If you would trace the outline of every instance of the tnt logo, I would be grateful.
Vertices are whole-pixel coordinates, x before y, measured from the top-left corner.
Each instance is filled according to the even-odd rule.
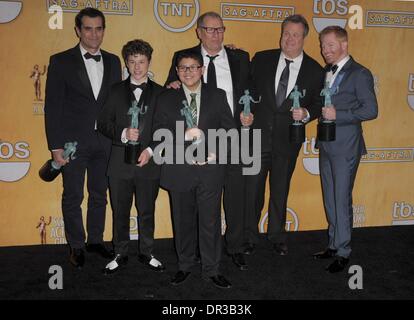
[[[335,25],[345,28],[348,21],[348,25],[350,29],[363,29],[363,11],[360,5],[353,5],[348,8],[348,0],[314,0],[313,5],[313,11],[315,15],[324,16],[322,17],[313,17],[313,23],[315,28],[318,33],[328,26]],[[353,14],[348,20],[345,16],[349,14]]]
[[[413,225],[414,223],[414,206],[408,203],[404,202],[395,202],[393,206],[393,212],[392,216],[393,218],[392,225]]]
[[[286,231],[298,231],[299,225],[299,221],[298,216],[295,211],[289,208],[287,208],[287,212],[286,223],[285,227]],[[261,219],[259,223],[259,232],[261,233],[265,233],[267,232],[268,218],[268,212],[266,212]]]
[[[164,1],[154,0],[154,14],[159,24],[165,29],[172,32],[185,32],[193,26],[197,20],[200,12],[199,0]]]
[[[317,148],[316,150],[316,138],[312,137],[309,141],[308,137],[303,144],[303,165],[306,171],[311,174],[314,175],[319,175],[319,159],[318,157],[319,153]]]
[[[30,155],[29,146],[28,142],[20,142],[12,143],[5,141],[0,141],[0,181],[9,182],[13,182],[17,181],[21,179],[28,173],[30,166],[30,162],[26,161],[19,161],[28,159]]]
[[[413,111],[414,111],[414,74],[409,74],[408,83],[408,93],[407,98],[408,104]]]

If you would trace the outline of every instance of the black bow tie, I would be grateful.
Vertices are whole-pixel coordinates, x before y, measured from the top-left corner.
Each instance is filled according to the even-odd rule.
[[[334,74],[335,74],[338,68],[338,65],[334,64],[336,65],[328,65],[326,66],[326,70],[327,72],[331,71],[333,75]]]
[[[143,82],[145,83],[141,83],[140,85],[135,85],[137,84],[130,83],[130,87],[133,92],[138,88],[140,88],[143,92],[146,87],[147,83]]]
[[[93,59],[97,62],[99,62],[101,59],[101,55],[93,55],[88,52],[84,54],[84,57],[87,59]]]

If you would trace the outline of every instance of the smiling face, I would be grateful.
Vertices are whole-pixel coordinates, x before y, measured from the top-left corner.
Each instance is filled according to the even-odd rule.
[[[145,55],[140,54],[136,54],[134,55],[130,55],[127,60],[127,67],[131,76],[132,79],[138,84],[140,84],[146,80],[147,78],[150,62],[147,56]]]
[[[102,43],[104,35],[104,31],[103,22],[101,17],[93,17],[84,16],[82,19],[82,23],[81,28],[75,27],[78,38],[79,37],[81,45],[90,53],[96,53],[99,49]]]
[[[177,73],[180,80],[190,91],[195,91],[201,82],[201,78],[204,72],[204,66],[201,66],[199,62],[195,59],[191,58],[182,58],[179,62],[177,69]],[[194,69],[192,72],[190,68]]]
[[[327,64],[336,64],[348,55],[348,42],[344,39],[339,39],[333,31],[322,36],[320,41],[321,43],[321,51],[324,58]]]
[[[293,59],[300,55],[303,50],[305,34],[305,29],[303,25],[299,23],[288,22],[284,27],[281,37],[280,41],[280,45],[283,52],[287,57]]]
[[[219,32],[216,30],[211,33],[207,33],[206,28],[223,28],[223,22],[218,18],[206,16],[201,27],[197,28],[197,34],[207,52],[211,55],[217,54],[222,48],[224,37],[224,32]]]

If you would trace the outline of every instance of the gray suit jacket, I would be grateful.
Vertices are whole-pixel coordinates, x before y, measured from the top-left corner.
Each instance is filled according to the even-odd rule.
[[[332,88],[338,87],[338,92],[332,96],[332,103],[336,109],[336,141],[326,142],[319,141],[318,146],[329,154],[354,155],[359,155],[366,154],[366,150],[361,123],[363,121],[371,120],[376,118],[378,113],[378,109],[374,86],[373,76],[369,70],[358,63],[351,57],[350,59],[339,72]]]

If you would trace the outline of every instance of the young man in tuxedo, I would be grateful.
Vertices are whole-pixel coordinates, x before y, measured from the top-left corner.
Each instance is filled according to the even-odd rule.
[[[270,197],[269,201],[267,237],[271,242],[276,253],[280,255],[288,255],[287,234],[285,230],[287,203],[291,178],[295,168],[297,158],[302,144],[290,142],[289,137],[289,127],[295,119],[306,123],[320,116],[322,104],[320,94],[323,84],[324,71],[320,65],[303,51],[304,42],[309,30],[308,23],[303,16],[295,14],[285,19],[281,25],[280,49],[274,49],[257,52],[252,60],[251,67],[252,79],[257,95],[261,95],[261,102],[255,106],[253,128],[262,130],[261,170],[257,176],[247,176],[247,185],[249,189],[249,220],[246,224],[246,240],[249,244],[246,249],[251,252],[258,241],[258,224],[264,203],[265,183],[268,172],[270,172]],[[306,95],[300,102],[302,108],[292,109],[292,100],[288,98],[295,85],[299,91],[306,90]]]
[[[186,50],[179,53],[176,62],[176,71],[181,82],[181,87],[177,90],[171,89],[161,94],[157,101],[154,117],[154,130],[165,129],[173,135],[169,143],[174,151],[174,158],[162,165],[160,184],[169,191],[171,199],[175,246],[178,259],[178,271],[171,281],[171,285],[179,285],[187,279],[193,267],[197,265],[195,253],[198,239],[203,278],[211,282],[219,288],[230,288],[231,284],[220,272],[219,268],[221,256],[222,239],[221,234],[221,197],[225,174],[225,165],[209,162],[211,158],[220,159],[217,150],[207,150],[207,161],[196,162],[186,157],[181,165],[178,159],[180,151],[183,152],[193,145],[192,141],[201,137],[202,133],[206,136],[209,129],[230,129],[235,128],[233,119],[223,90],[208,86],[201,81],[204,72],[203,59],[199,52],[191,50]],[[185,103],[190,107],[193,126],[191,129],[183,113]],[[185,131],[178,131],[179,126],[185,120]],[[201,140],[202,148],[208,145],[208,141]],[[169,152],[166,146],[166,157]],[[153,156],[158,156],[156,151]]]
[[[196,32],[201,44],[189,49],[200,53],[203,58],[203,64],[206,70],[202,78],[203,82],[212,87],[217,87],[225,91],[228,104],[233,117],[234,125],[240,130],[242,126],[250,126],[253,120],[253,115],[244,116],[242,106],[239,102],[240,97],[244,95],[244,91],[249,88],[249,54],[245,51],[238,49],[229,49],[223,45],[225,29],[221,16],[215,12],[206,12],[198,18]],[[243,255],[245,210],[244,206],[245,192],[245,177],[242,173],[243,164],[231,164],[229,160],[226,170],[223,201],[226,220],[225,244],[227,252],[239,270],[247,270],[248,266]],[[178,89],[181,84],[176,72],[177,58],[181,50],[174,54],[168,77],[165,86]]]
[[[45,106],[45,123],[48,146],[52,153],[54,161],[63,166],[63,184],[62,207],[66,239],[70,247],[70,263],[76,267],[82,267],[85,261],[84,250],[86,237],[82,217],[81,204],[84,196],[83,191],[86,172],[87,174],[88,203],[87,220],[87,251],[97,253],[107,259],[113,256],[105,247],[103,243],[103,235],[105,222],[107,179],[105,173],[109,156],[111,141],[97,131],[96,122],[100,111],[106,100],[110,86],[121,80],[121,69],[120,62],[118,57],[101,49],[105,28],[105,17],[99,10],[92,8],[87,8],[80,11],[75,18],[75,31],[80,40],[79,44],[68,50],[51,56],[47,76]],[[71,161],[63,159],[64,143],[77,141],[76,159]]]
[[[315,259],[335,258],[333,262],[325,269],[331,273],[341,272],[348,263],[351,251],[351,235],[353,223],[352,192],[361,156],[367,153],[362,131],[362,122],[377,118],[378,110],[373,77],[369,70],[355,61],[348,53],[348,38],[346,29],[336,26],[330,26],[322,30],[319,36],[323,56],[327,64],[326,80],[333,94],[331,98],[332,105],[322,108],[322,118],[336,122],[336,139],[332,141],[318,141],[320,174],[322,186],[324,205],[328,222],[328,246],[324,251],[314,254]]]
[[[138,217],[139,251],[138,260],[154,271],[161,271],[165,269],[161,262],[153,256],[155,202],[158,194],[160,166],[156,165],[151,158],[152,151],[149,145],[152,140],[152,121],[156,97],[165,89],[147,77],[153,50],[150,44],[142,40],[133,40],[125,44],[122,50],[122,55],[130,75],[126,80],[116,84],[112,87],[107,100],[99,117],[98,128],[103,134],[112,140],[112,146],[108,169],[110,195],[113,212],[113,241],[115,253],[115,258],[107,264],[104,270],[105,275],[118,271],[120,266],[125,265],[128,260],[128,248],[130,232],[130,213],[134,194]],[[135,164],[126,163],[124,159],[127,145],[131,141],[139,141],[141,152]],[[138,121],[139,128],[132,128],[130,110],[134,103],[139,108]]]

